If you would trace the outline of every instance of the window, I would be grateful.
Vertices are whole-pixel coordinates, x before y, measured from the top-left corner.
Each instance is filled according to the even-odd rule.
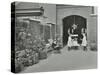
[[[96,6],[92,6],[91,9],[91,15],[97,15],[97,7]]]

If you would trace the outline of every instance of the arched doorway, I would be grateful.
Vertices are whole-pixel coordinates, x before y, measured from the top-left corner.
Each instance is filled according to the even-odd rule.
[[[64,17],[62,21],[63,21],[63,46],[65,46],[67,44],[68,40],[68,29],[74,24],[78,24],[79,33],[81,33],[81,29],[83,28],[87,28],[86,24],[87,26],[87,22],[86,18],[83,17],[78,15],[69,15],[71,16]]]

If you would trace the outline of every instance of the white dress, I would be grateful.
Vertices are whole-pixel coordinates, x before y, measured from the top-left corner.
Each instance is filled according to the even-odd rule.
[[[84,46],[87,46],[87,42],[86,37],[84,32],[83,35],[82,44],[80,45]]]
[[[68,47],[70,47],[72,46],[72,40],[70,35],[68,38],[68,45],[67,43]]]

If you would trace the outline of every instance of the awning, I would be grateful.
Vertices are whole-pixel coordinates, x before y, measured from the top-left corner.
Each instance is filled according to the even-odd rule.
[[[45,10],[41,7],[39,8],[27,9],[16,9],[15,11],[16,17],[23,16],[39,16],[43,15],[44,11]],[[12,14],[14,13],[13,11]]]

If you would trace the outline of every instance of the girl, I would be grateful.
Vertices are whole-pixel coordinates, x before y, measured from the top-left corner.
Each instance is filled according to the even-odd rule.
[[[87,46],[86,33],[86,29],[82,28],[82,33],[83,37],[81,46],[82,46],[84,51],[87,50]]]
[[[68,50],[70,50],[73,45],[72,44],[72,40],[71,35],[69,35],[68,40],[68,45],[67,43],[68,47]]]

